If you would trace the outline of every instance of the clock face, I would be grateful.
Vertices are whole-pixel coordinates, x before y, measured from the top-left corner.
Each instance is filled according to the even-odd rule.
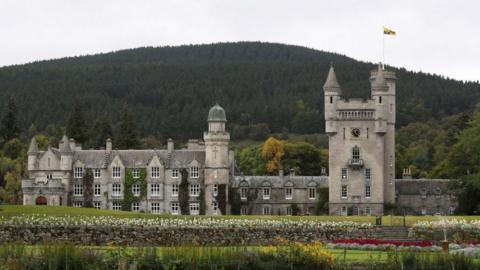
[[[351,132],[351,134],[355,137],[359,137],[361,132],[360,133],[360,129],[356,128],[353,128]]]

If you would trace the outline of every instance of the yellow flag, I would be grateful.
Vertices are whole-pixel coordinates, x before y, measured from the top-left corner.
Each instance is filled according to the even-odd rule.
[[[383,27],[383,33],[386,35],[396,35],[396,32],[392,30],[385,27]]]

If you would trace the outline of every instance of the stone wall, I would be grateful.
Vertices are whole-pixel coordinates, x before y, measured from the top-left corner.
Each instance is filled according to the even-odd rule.
[[[288,229],[277,230],[271,229],[246,228],[226,229],[205,228],[191,229],[181,228],[169,229],[123,226],[125,227],[97,226],[36,226],[32,225],[14,226],[2,225],[0,229],[0,243],[44,244],[49,243],[68,242],[81,245],[108,245],[143,246],[160,246],[189,245],[193,244],[218,246],[239,245],[264,245],[275,244],[279,237],[289,240],[310,242],[317,240],[325,240],[347,238],[367,238],[373,234],[375,228],[350,231],[331,231]]]

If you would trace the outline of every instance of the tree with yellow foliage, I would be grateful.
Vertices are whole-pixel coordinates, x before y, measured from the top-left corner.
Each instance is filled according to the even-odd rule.
[[[266,168],[267,172],[271,173],[281,168],[281,163],[282,159],[285,154],[284,145],[283,141],[278,140],[272,137],[271,137],[267,139],[262,148],[261,153],[262,158],[266,161]]]

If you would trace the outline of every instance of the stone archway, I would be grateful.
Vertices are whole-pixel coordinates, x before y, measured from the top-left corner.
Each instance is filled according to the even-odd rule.
[[[37,197],[35,202],[37,206],[38,205],[47,205],[47,200],[44,196],[41,196]]]

